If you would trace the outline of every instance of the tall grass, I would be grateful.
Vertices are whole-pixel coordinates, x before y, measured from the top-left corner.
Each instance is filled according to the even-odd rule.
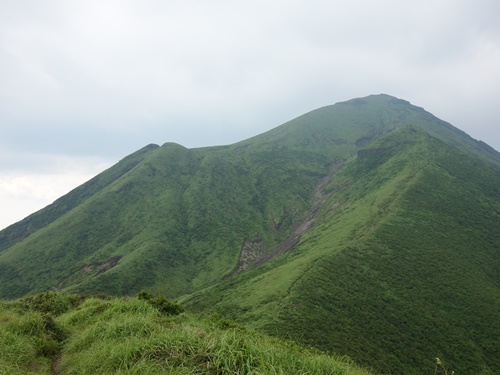
[[[40,313],[32,312],[24,313],[16,309],[12,305],[0,301],[0,374],[28,374],[26,373],[40,374],[47,373],[51,361],[43,355],[49,345],[50,339],[45,330],[45,322],[43,317]]]
[[[37,311],[24,300],[0,304],[0,374],[56,373],[63,374],[339,374],[364,375],[370,374],[347,360],[326,355],[314,349],[305,349],[291,342],[285,342],[247,329],[214,316],[207,317],[186,313],[174,316],[167,315],[146,300],[135,298],[104,299],[87,298],[58,316]],[[57,349],[52,352],[42,349],[51,342],[58,344]],[[60,299],[56,296],[50,296],[55,301]]]
[[[255,332],[214,319],[185,314],[173,317],[166,317],[144,300],[132,299],[120,299],[105,301],[91,299],[82,304],[79,309],[62,316],[59,320],[60,324],[73,331],[62,352],[61,368],[64,373],[73,374],[113,373],[118,374],[160,373],[187,374],[368,374],[351,363],[310,350],[303,349],[296,345],[267,337]]]

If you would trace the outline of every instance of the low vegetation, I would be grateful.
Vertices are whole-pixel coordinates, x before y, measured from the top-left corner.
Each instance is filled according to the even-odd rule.
[[[222,320],[195,317],[170,300],[176,298],[193,313],[214,313],[255,330],[327,352],[347,356],[361,365],[382,373],[420,375],[437,371],[460,374],[500,374],[500,256],[500,153],[410,103],[382,94],[319,108],[265,133],[233,145],[191,149],[173,143],[145,147],[38,212],[0,232],[0,299],[26,298],[1,305],[9,316],[0,321],[10,327],[1,338],[16,336],[20,344],[4,348],[5,366],[18,365],[25,371],[62,371],[113,372],[158,371],[229,373],[238,367],[249,373],[307,372],[295,361],[278,353],[295,353],[301,363],[319,362],[318,368],[336,368],[328,357],[275,341]],[[142,291],[135,299],[77,298],[77,294],[131,296],[143,290],[154,290],[157,296]],[[236,349],[222,355],[226,341]],[[265,343],[264,352],[253,347],[256,341]],[[74,294],[40,293],[49,290]],[[125,340],[121,332],[135,338]]]
[[[349,359],[329,356],[314,349],[302,348],[295,344],[268,337],[213,315],[205,317],[188,313],[180,313],[182,309],[171,309],[178,304],[169,300],[167,312],[163,307],[167,305],[161,297],[154,297],[148,293],[142,293],[137,297],[111,298],[104,296],[88,297],[59,293],[44,293],[32,297],[11,301],[0,301],[0,374],[221,374],[330,374],[369,375],[370,373],[354,365]]]
[[[325,206],[316,215],[316,226],[306,234],[292,251],[264,266],[183,299],[183,303],[193,309],[213,309],[235,320],[266,331],[271,334],[351,357],[358,363],[382,373],[425,374],[433,371],[436,357],[443,358],[449,369],[457,374],[499,374],[500,300],[498,270],[500,266],[498,255],[500,247],[500,172],[474,158],[470,158],[415,127],[406,127],[374,142],[341,170],[324,189]]]

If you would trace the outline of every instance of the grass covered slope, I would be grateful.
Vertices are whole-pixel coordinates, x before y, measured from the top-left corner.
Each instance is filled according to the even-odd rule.
[[[313,111],[259,136],[230,146],[189,149],[172,143],[144,148],[30,217],[0,232],[0,297],[11,298],[52,289],[90,293],[133,294],[144,288],[154,289],[173,297],[192,292],[217,282],[238,270],[260,263],[293,233],[293,226],[309,214],[317,200],[315,196],[319,184],[335,172],[343,161],[355,155],[358,149],[372,140],[409,123],[435,129],[445,138],[454,139],[456,132],[431,115],[407,102],[385,95],[381,95],[345,102]]]
[[[286,162],[302,170],[291,176],[277,173],[271,175],[269,164],[279,159],[275,154],[266,165],[257,162],[247,163],[244,158],[254,155],[250,150],[240,154],[228,148],[189,150],[175,144],[166,144],[148,155],[144,160],[114,182],[48,225],[7,249],[0,256],[0,295],[10,298],[53,288],[82,292],[121,294],[134,294],[142,288],[161,290],[170,296],[189,292],[219,280],[237,267],[240,250],[245,240],[259,238],[263,253],[277,245],[288,235],[290,223],[307,211],[316,180],[328,173],[328,166],[321,165],[306,154],[302,160],[290,161],[290,155],[286,156]]]
[[[392,371],[418,374],[431,367],[435,357],[445,358],[452,369],[461,374],[494,374],[500,371],[498,339],[500,335],[500,280],[498,276],[500,240],[500,176],[497,171],[491,170],[451,149],[439,148],[433,143],[426,149],[432,160],[422,168],[400,196],[394,196],[394,201],[378,207],[381,217],[375,217],[371,227],[366,227],[364,235],[344,248],[337,254],[323,257],[294,285],[285,308],[280,311],[278,331],[325,349],[337,350],[377,369],[388,369]]]
[[[186,313],[174,316],[162,313],[145,299],[131,298],[83,298],[76,295],[45,293],[31,298],[7,302],[0,301],[0,373],[11,374],[224,374],[332,374],[368,375],[369,373],[345,359],[332,357],[310,349],[303,349],[294,344],[267,337],[216,317],[203,317]]]
[[[21,241],[37,231],[48,225],[86,200],[118,179],[141,162],[149,153],[157,148],[157,145],[150,144],[124,158],[112,167],[78,187],[45,208],[10,226],[0,232],[0,252]]]
[[[299,245],[282,257],[260,268],[186,298],[184,302],[193,307],[214,308],[234,319],[254,325],[270,333],[345,355],[380,372],[417,374],[433,372],[436,357],[444,358],[450,368],[461,374],[494,374],[500,372],[498,341],[500,334],[500,280],[498,276],[500,240],[500,171],[478,159],[470,157],[436,139],[417,127],[407,127],[376,140],[363,150],[336,175],[323,191],[325,204],[315,217],[316,226],[303,236]]]
[[[123,161],[33,216],[1,232],[3,250],[0,254],[0,297],[13,298],[53,289],[81,293],[134,294],[145,288],[174,298],[183,295],[182,301],[191,308],[203,311],[212,309],[234,320],[269,333],[348,356],[381,372],[417,374],[433,372],[436,357],[443,358],[456,373],[489,374],[500,372],[498,347],[499,327],[500,174],[498,153],[421,109],[385,94],[348,101],[313,111],[257,137],[228,146],[190,149],[171,143],[158,147],[151,146]]]

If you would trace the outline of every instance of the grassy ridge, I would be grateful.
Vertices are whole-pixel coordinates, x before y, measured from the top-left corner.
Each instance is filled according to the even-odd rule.
[[[354,100],[313,111],[264,134],[234,145],[190,150],[175,144],[147,147],[66,196],[34,217],[0,232],[0,241],[7,239],[0,255],[0,297],[13,298],[55,288],[78,293],[132,295],[145,288],[174,298],[183,295],[182,302],[201,312],[211,309],[251,327],[350,357],[381,372],[418,374],[433,371],[435,357],[442,357],[456,373],[487,374],[499,372],[497,341],[500,334],[498,257],[500,226],[499,154],[426,112],[396,98],[382,95]],[[306,224],[312,224],[290,251],[255,269],[251,263],[268,254]],[[55,332],[46,333],[49,349],[60,344]],[[246,250],[250,268],[236,275]]]
[[[268,132],[233,145],[189,150],[170,142],[161,147],[150,145],[127,157],[114,166],[37,213],[0,232],[0,297],[11,298],[53,289],[82,293],[109,293],[117,295],[133,294],[144,288],[153,289],[172,297],[194,292],[218,282],[240,267],[239,259],[244,244],[255,243],[258,254],[250,254],[250,263],[268,254],[290,235],[293,225],[301,220],[311,207],[318,184],[332,173],[332,167],[355,155],[359,149],[375,139],[400,127],[412,124],[447,142],[493,163],[500,160],[498,154],[423,110],[386,94],[352,100],[312,111]]]
[[[132,169],[144,159],[146,155],[159,146],[151,144],[143,148],[124,158],[115,165],[87,182],[76,188],[47,207],[10,226],[7,230],[0,231],[0,252],[28,237],[32,234],[51,223],[109,185]]]
[[[57,220],[4,251],[0,260],[0,295],[10,298],[55,287],[77,292],[132,294],[145,287],[161,291],[170,296],[180,295],[217,281],[236,267],[243,241],[260,237],[270,250],[287,236],[291,222],[302,215],[308,207],[315,181],[329,171],[326,166],[319,166],[310,160],[315,154],[304,154],[304,160],[294,161],[290,152],[285,155],[288,171],[296,167],[310,172],[289,175],[285,172],[273,174],[271,166],[246,163],[244,158],[250,158],[252,153],[246,152],[243,156],[232,150],[223,149],[207,150],[188,150],[176,145],[165,145],[152,153],[140,164]],[[117,265],[105,273],[93,274],[86,271],[92,264],[105,262],[114,257],[122,257]],[[277,155],[270,160],[280,160]]]
[[[186,304],[205,309],[212,307],[236,320],[252,324],[273,334],[346,355],[380,372],[414,374],[429,373],[435,368],[435,357],[445,358],[450,368],[461,374],[493,374],[500,371],[498,346],[500,311],[498,268],[498,250],[500,246],[500,172],[477,159],[467,158],[459,151],[442,143],[416,127],[407,127],[378,140],[365,149],[337,175],[325,189],[325,206],[316,216],[317,226],[304,236],[298,246],[281,258],[261,268],[193,295],[184,300]]]
[[[0,373],[11,374],[166,374],[335,374],[368,375],[369,373],[345,358],[332,357],[311,349],[304,349],[292,343],[270,338],[214,316],[204,317],[186,313],[175,316],[164,315],[145,300],[134,298],[82,298],[74,295],[47,293],[33,298],[0,303]]]

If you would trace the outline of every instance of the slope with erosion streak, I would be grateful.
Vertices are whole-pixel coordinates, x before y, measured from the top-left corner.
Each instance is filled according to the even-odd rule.
[[[274,161],[279,158],[286,168],[303,168],[291,179],[285,172],[269,174],[271,165],[245,163],[240,155],[226,147],[197,150],[188,150],[178,145],[168,144],[156,150],[122,176],[52,223],[5,251],[0,260],[3,296],[14,297],[21,294],[54,288],[64,288],[75,292],[125,294],[145,288],[153,288],[173,296],[213,283],[232,270],[238,260],[238,250],[245,239],[260,233],[270,248],[288,235],[289,228],[285,224],[278,230],[269,230],[271,221],[288,223],[301,216],[308,205],[309,194],[323,167],[317,165],[316,156],[305,153],[301,161],[297,163],[286,150],[277,150]],[[87,271],[90,264],[106,262],[121,257],[114,267],[98,274]],[[288,189],[288,194],[278,194]]]
[[[354,159],[333,175],[331,182],[322,187],[321,209],[316,213],[312,224],[308,226],[310,230],[303,233],[300,242],[289,252],[258,268],[248,271],[207,290],[188,297],[185,302],[196,308],[209,308],[215,300],[221,300],[219,311],[228,313],[233,318],[264,325],[252,320],[257,316],[262,316],[257,321],[270,318],[276,314],[259,314],[260,309],[268,310],[268,305],[274,305],[285,296],[291,285],[316,260],[349,244],[365,233],[366,228],[374,226],[388,210],[379,210],[377,206],[386,207],[408,183],[422,166],[418,159],[412,159],[411,164],[399,163],[397,167],[406,171],[400,175],[375,172],[375,163],[373,157]],[[388,154],[396,152],[385,146],[386,154],[381,152],[382,147],[374,146],[373,150],[378,150],[379,163],[383,164]],[[318,237],[329,234],[329,240],[318,245]],[[414,141],[411,136],[405,146],[410,148]],[[412,134],[417,128],[408,128],[403,131]],[[423,138],[428,137],[427,133],[416,131]],[[397,146],[404,149],[405,142],[401,140]],[[385,191],[377,186],[387,184]],[[351,176],[356,173],[355,179]],[[278,299],[272,298],[279,295]]]
[[[142,288],[151,288],[173,296],[194,291],[216,282],[237,268],[241,247],[247,241],[259,240],[258,258],[269,259],[273,251],[288,237],[293,244],[293,229],[307,213],[314,200],[315,187],[329,172],[330,166],[356,154],[359,149],[372,140],[410,123],[469,153],[479,152],[478,142],[419,108],[387,95],[377,95],[340,103],[313,111],[259,136],[228,146],[189,150],[177,145],[151,146],[134,155],[58,200],[58,204],[50,206],[23,221],[0,232],[0,238],[8,239],[0,256],[0,295],[13,297],[50,288],[70,288],[75,291],[90,292],[131,293]],[[106,262],[119,256],[123,257],[114,267],[98,274],[84,271],[89,265]],[[496,154],[491,152],[481,156],[492,159]],[[35,216],[40,224],[34,225]]]
[[[495,373],[499,372],[498,347],[494,344],[500,333],[499,317],[500,295],[498,274],[499,222],[499,200],[489,186],[480,186],[493,171],[451,150],[443,150],[422,169],[414,181],[401,196],[393,213],[358,241],[349,245],[336,256],[326,256],[296,284],[286,309],[282,311],[274,328],[304,342],[351,356],[357,361],[368,364],[379,371],[418,374],[433,366],[434,357],[444,358],[455,372],[464,374]],[[500,182],[498,172],[494,172],[496,183]],[[309,317],[306,325],[303,319],[304,315]],[[455,164],[460,160],[460,169]],[[471,185],[471,179],[478,182]]]
[[[316,217],[317,224],[293,250],[265,265],[185,300],[194,307],[207,308],[213,307],[235,319],[252,324],[273,334],[294,339],[303,343],[350,356],[357,361],[381,371],[397,373],[419,374],[433,368],[435,356],[442,358],[457,372],[468,374],[492,374],[499,371],[498,348],[495,343],[500,333],[500,288],[498,256],[500,226],[500,173],[480,160],[466,155],[417,129],[409,127],[376,141],[338,173],[325,191],[331,197]]]

